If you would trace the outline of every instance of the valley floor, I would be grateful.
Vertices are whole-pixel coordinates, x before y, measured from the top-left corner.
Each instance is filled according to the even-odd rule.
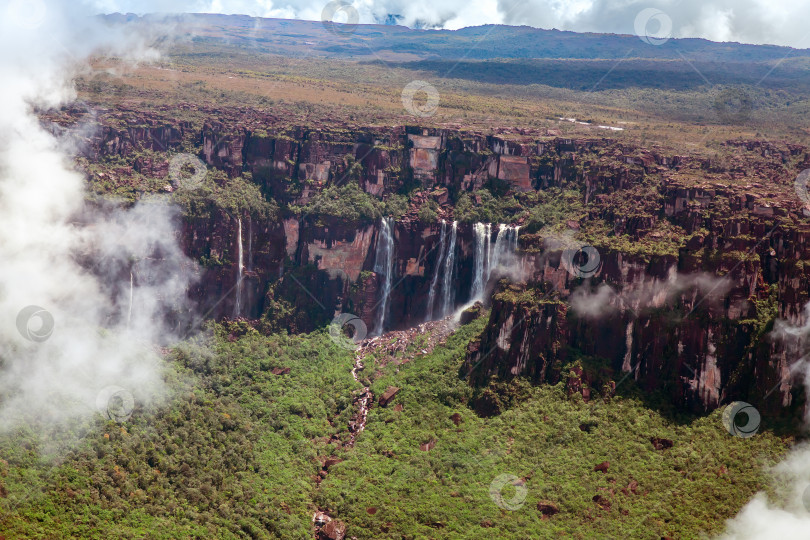
[[[719,533],[755,492],[768,488],[764,468],[782,458],[792,440],[766,430],[749,439],[730,437],[721,423],[721,410],[700,418],[678,416],[654,398],[644,397],[629,383],[611,399],[584,402],[580,394],[567,395],[565,384],[535,387],[518,380],[501,387],[506,399],[515,405],[496,417],[480,418],[468,406],[480,393],[459,376],[467,344],[483,330],[485,317],[448,332],[449,326],[441,322],[364,341],[359,382],[352,377],[355,354],[323,331],[303,336],[261,335],[244,321],[217,325],[210,334],[176,346],[167,354],[166,382],[172,394],[161,404],[139,405],[126,423],[97,420],[65,430],[23,427],[0,438],[0,529],[6,538],[82,537],[87,538],[312,538],[314,513],[323,512],[335,521],[329,532],[364,539],[403,538],[694,538]],[[356,392],[366,385],[374,395],[364,430],[348,429],[357,414]],[[392,386],[400,389],[384,407],[379,400]]]

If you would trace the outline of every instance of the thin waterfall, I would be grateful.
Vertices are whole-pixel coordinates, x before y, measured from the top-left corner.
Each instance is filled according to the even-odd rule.
[[[382,291],[382,297],[378,303],[377,322],[375,326],[375,331],[378,336],[384,331],[393,276],[394,247],[393,230],[394,222],[392,217],[382,218],[380,232],[377,242],[374,271],[379,275],[384,275],[384,279]]]
[[[444,256],[444,249],[447,233],[447,224],[443,219],[441,222],[441,230],[436,263],[430,287],[427,308],[426,320],[429,321],[433,320],[434,305],[440,270]]]
[[[492,223],[487,223],[484,228],[484,235],[485,245],[484,249],[486,254],[486,264],[485,279],[483,280],[484,286],[488,282],[490,277],[492,266],[492,256],[493,256],[491,239],[492,237]]]
[[[482,223],[476,223],[473,228],[474,236],[474,259],[475,263],[474,272],[474,277],[471,294],[471,299],[478,299],[483,295],[487,269],[489,252],[489,237],[487,233],[489,226]]]
[[[239,317],[241,314],[242,306],[241,306],[243,287],[244,255],[243,251],[242,228],[242,223],[241,218],[238,218],[238,275],[236,285],[236,294],[234,310],[234,317]]]
[[[514,227],[500,224],[498,235],[496,239],[493,256],[490,268],[490,271],[502,265],[509,265],[511,256],[517,251],[517,246],[519,227]]]
[[[452,225],[443,279],[443,303],[442,316],[446,316],[452,311],[455,298],[454,290],[452,282],[455,264],[455,251],[457,235],[457,221],[453,221]]]
[[[510,228],[506,225],[500,223],[499,229],[494,248],[494,251],[490,271],[502,264],[502,260],[507,251],[507,246],[511,245],[508,236],[509,236]]]
[[[491,241],[492,233],[492,224],[476,223],[474,227],[474,255],[475,261],[474,276],[470,296],[471,301],[479,300],[483,298],[486,286],[492,276],[492,272],[500,266],[506,266],[511,265],[513,254],[517,252],[519,227],[515,227],[499,224],[498,232],[494,246]]]

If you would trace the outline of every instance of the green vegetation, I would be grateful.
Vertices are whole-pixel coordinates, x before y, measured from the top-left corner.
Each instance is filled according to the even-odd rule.
[[[785,442],[767,431],[747,440],[730,437],[722,425],[719,411],[702,418],[673,416],[669,410],[655,411],[627,381],[615,398],[584,403],[578,394],[567,398],[563,385],[536,387],[516,381],[521,397],[513,408],[494,418],[480,419],[466,407],[474,392],[457,374],[467,342],[483,328],[484,318],[464,327],[430,355],[399,365],[388,357],[371,386],[377,396],[391,384],[402,389],[394,402],[405,406],[399,413],[393,406],[371,409],[367,428],[348,460],[334,467],[321,486],[318,503],[335,509],[357,538],[558,538],[624,538],[697,537],[700,530],[713,534],[724,529],[724,519],[733,515],[766,481],[763,465],[777,461],[786,449]],[[517,511],[500,509],[488,495],[492,482],[503,473],[525,479],[526,501]],[[536,508],[539,500],[556,503],[561,512],[545,520]],[[670,450],[655,450],[650,437],[671,439],[675,444]],[[611,464],[607,473],[595,472],[593,467],[606,460]],[[508,485],[501,494],[508,501],[517,491]],[[435,439],[434,449],[421,451],[420,445]],[[462,418],[457,427],[450,417],[457,412]],[[601,495],[606,502],[594,503],[594,496]]]
[[[439,204],[433,199],[427,199],[418,211],[417,216],[422,223],[426,224],[435,223],[438,219]]]
[[[258,219],[277,219],[279,210],[277,203],[273,199],[267,200],[261,192],[260,188],[253,182],[249,173],[239,177],[231,178],[221,171],[217,170],[209,170],[200,185],[186,188],[181,185],[174,193],[173,199],[183,210],[184,215],[192,217],[208,216],[213,209],[222,209],[234,216],[251,216]]]
[[[0,499],[0,528],[7,538],[59,537],[114,538],[215,538],[306,538],[309,534],[315,475],[320,468],[318,457],[332,452],[326,441],[346,424],[352,412],[351,392],[357,385],[350,376],[351,354],[333,344],[324,332],[298,337],[262,336],[244,324],[214,327],[214,337],[182,344],[171,352],[165,376],[171,395],[164,403],[136,408],[135,414],[123,425],[98,420],[69,430],[49,429],[41,440],[34,425],[0,436]],[[63,447],[70,442],[74,447],[64,455],[53,455],[52,446]],[[272,369],[289,367],[289,375],[275,375]]]
[[[513,222],[518,213],[523,210],[523,207],[514,195],[503,197],[495,197],[487,188],[481,188],[472,195],[465,192],[460,195],[456,203],[456,217],[459,221],[468,222],[509,223]]]
[[[529,193],[524,204],[528,209],[525,230],[530,233],[545,229],[554,228],[568,220],[577,220],[583,213],[582,195],[578,191],[555,188]]]
[[[384,213],[386,216],[390,216],[398,219],[408,211],[408,197],[398,194],[392,194],[385,202]]]
[[[99,420],[67,430],[49,429],[41,440],[34,425],[0,436],[0,526],[6,537],[169,538],[205,537],[308,538],[313,510],[321,506],[349,525],[348,535],[363,539],[406,538],[492,538],[697,537],[700,530],[713,534],[755,492],[765,485],[764,468],[784,454],[786,441],[765,430],[752,439],[731,438],[720,423],[720,411],[698,418],[672,415],[667,408],[653,410],[628,381],[612,399],[584,403],[578,393],[568,398],[563,385],[536,387],[517,381],[522,398],[498,417],[480,419],[467,406],[474,392],[458,374],[467,343],[483,329],[485,317],[463,327],[428,355],[418,354],[424,342],[414,341],[404,353],[369,360],[366,373],[373,374],[372,389],[379,396],[390,384],[402,389],[394,401],[405,409],[373,407],[366,428],[352,450],[329,444],[330,437],[344,438],[352,412],[351,353],[334,345],[324,332],[296,337],[282,335],[263,336],[244,323],[214,326],[212,337],[182,344],[171,351],[165,377],[171,393],[166,402],[138,407],[132,418],[122,425]],[[488,494],[493,481],[505,473],[525,480],[526,499],[514,512],[499,508]],[[324,456],[341,458],[318,488],[315,479]],[[544,520],[536,505],[541,499],[557,505],[559,513]],[[651,436],[673,440],[672,449],[655,450]],[[516,495],[516,487],[508,485],[500,492],[507,502]],[[54,456],[51,449],[73,442],[66,455]],[[594,464],[609,461],[607,473],[593,471]],[[419,447],[430,440],[436,445],[427,452]],[[288,368],[289,374],[274,375],[273,368]],[[457,413],[458,426],[449,418]]]
[[[310,203],[302,207],[291,206],[290,209],[295,213],[323,218],[328,217],[341,219],[349,223],[373,222],[382,216],[383,208],[383,203],[362,190],[354,181],[342,186],[329,186],[314,196]]]

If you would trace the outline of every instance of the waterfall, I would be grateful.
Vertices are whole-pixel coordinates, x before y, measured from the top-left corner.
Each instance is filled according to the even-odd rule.
[[[449,244],[447,254],[443,279],[443,301],[442,316],[446,316],[452,311],[455,298],[454,291],[452,284],[455,262],[455,251],[457,235],[457,221],[453,221],[452,225]]]
[[[474,273],[474,278],[471,293],[471,299],[474,300],[478,299],[483,295],[485,282],[488,278],[488,269],[490,240],[491,224],[476,223],[473,228],[474,234],[474,258],[475,262]]]
[[[510,230],[506,225],[500,224],[495,243],[493,256],[490,267],[490,273],[495,268],[502,264],[502,260],[507,251],[507,245],[511,245],[508,238]]]
[[[429,321],[433,320],[434,305],[440,270],[443,260],[447,232],[446,231],[447,227],[446,223],[443,219],[441,222],[441,230],[436,263],[430,287],[427,308],[426,320]]]
[[[241,313],[242,308],[241,304],[243,288],[244,255],[243,251],[242,230],[242,223],[241,218],[238,218],[238,275],[236,285],[236,289],[234,313],[234,317],[239,317]]]
[[[513,227],[501,224],[499,230],[496,240],[492,259],[489,270],[491,274],[491,271],[499,266],[508,265],[511,261],[509,260],[512,254],[516,253],[519,227]]]
[[[384,279],[382,293],[382,297],[378,303],[377,322],[375,326],[375,332],[378,336],[383,332],[386,318],[393,276],[394,243],[393,234],[393,227],[394,223],[393,218],[382,218],[380,232],[378,236],[374,270],[379,275],[384,275]]]
[[[485,251],[486,255],[485,278],[483,281],[484,286],[488,282],[490,277],[492,266],[492,261],[493,253],[491,240],[492,238],[492,224],[488,222],[485,226]]]
[[[501,266],[508,266],[511,262],[512,255],[517,251],[518,243],[519,227],[515,227],[499,224],[498,232],[494,246],[491,241],[492,233],[492,224],[476,223],[473,228],[474,234],[474,276],[470,296],[471,301],[482,300],[486,286],[494,270]]]

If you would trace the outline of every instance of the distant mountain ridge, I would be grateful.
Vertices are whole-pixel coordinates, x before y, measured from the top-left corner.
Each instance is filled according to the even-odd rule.
[[[526,26],[488,25],[463,28],[458,30],[424,30],[395,25],[397,15],[391,15],[384,22],[389,24],[361,24],[343,33],[332,33],[319,21],[259,18],[241,15],[192,14],[162,16],[154,15],[112,14],[103,16],[108,22],[152,24],[162,18],[178,23],[178,30],[210,39],[223,39],[233,45],[260,45],[269,52],[289,53],[307,50],[311,54],[344,57],[372,56],[377,51],[407,52],[422,60],[455,59],[481,60],[490,59],[617,59],[634,58],[660,60],[680,60],[684,57],[702,62],[780,62],[801,57],[810,57],[810,49],[797,49],[781,46],[714,42],[699,38],[671,39],[660,45],[651,45],[632,35],[586,33],[543,29]],[[307,41],[314,42],[314,46],[305,45]]]

